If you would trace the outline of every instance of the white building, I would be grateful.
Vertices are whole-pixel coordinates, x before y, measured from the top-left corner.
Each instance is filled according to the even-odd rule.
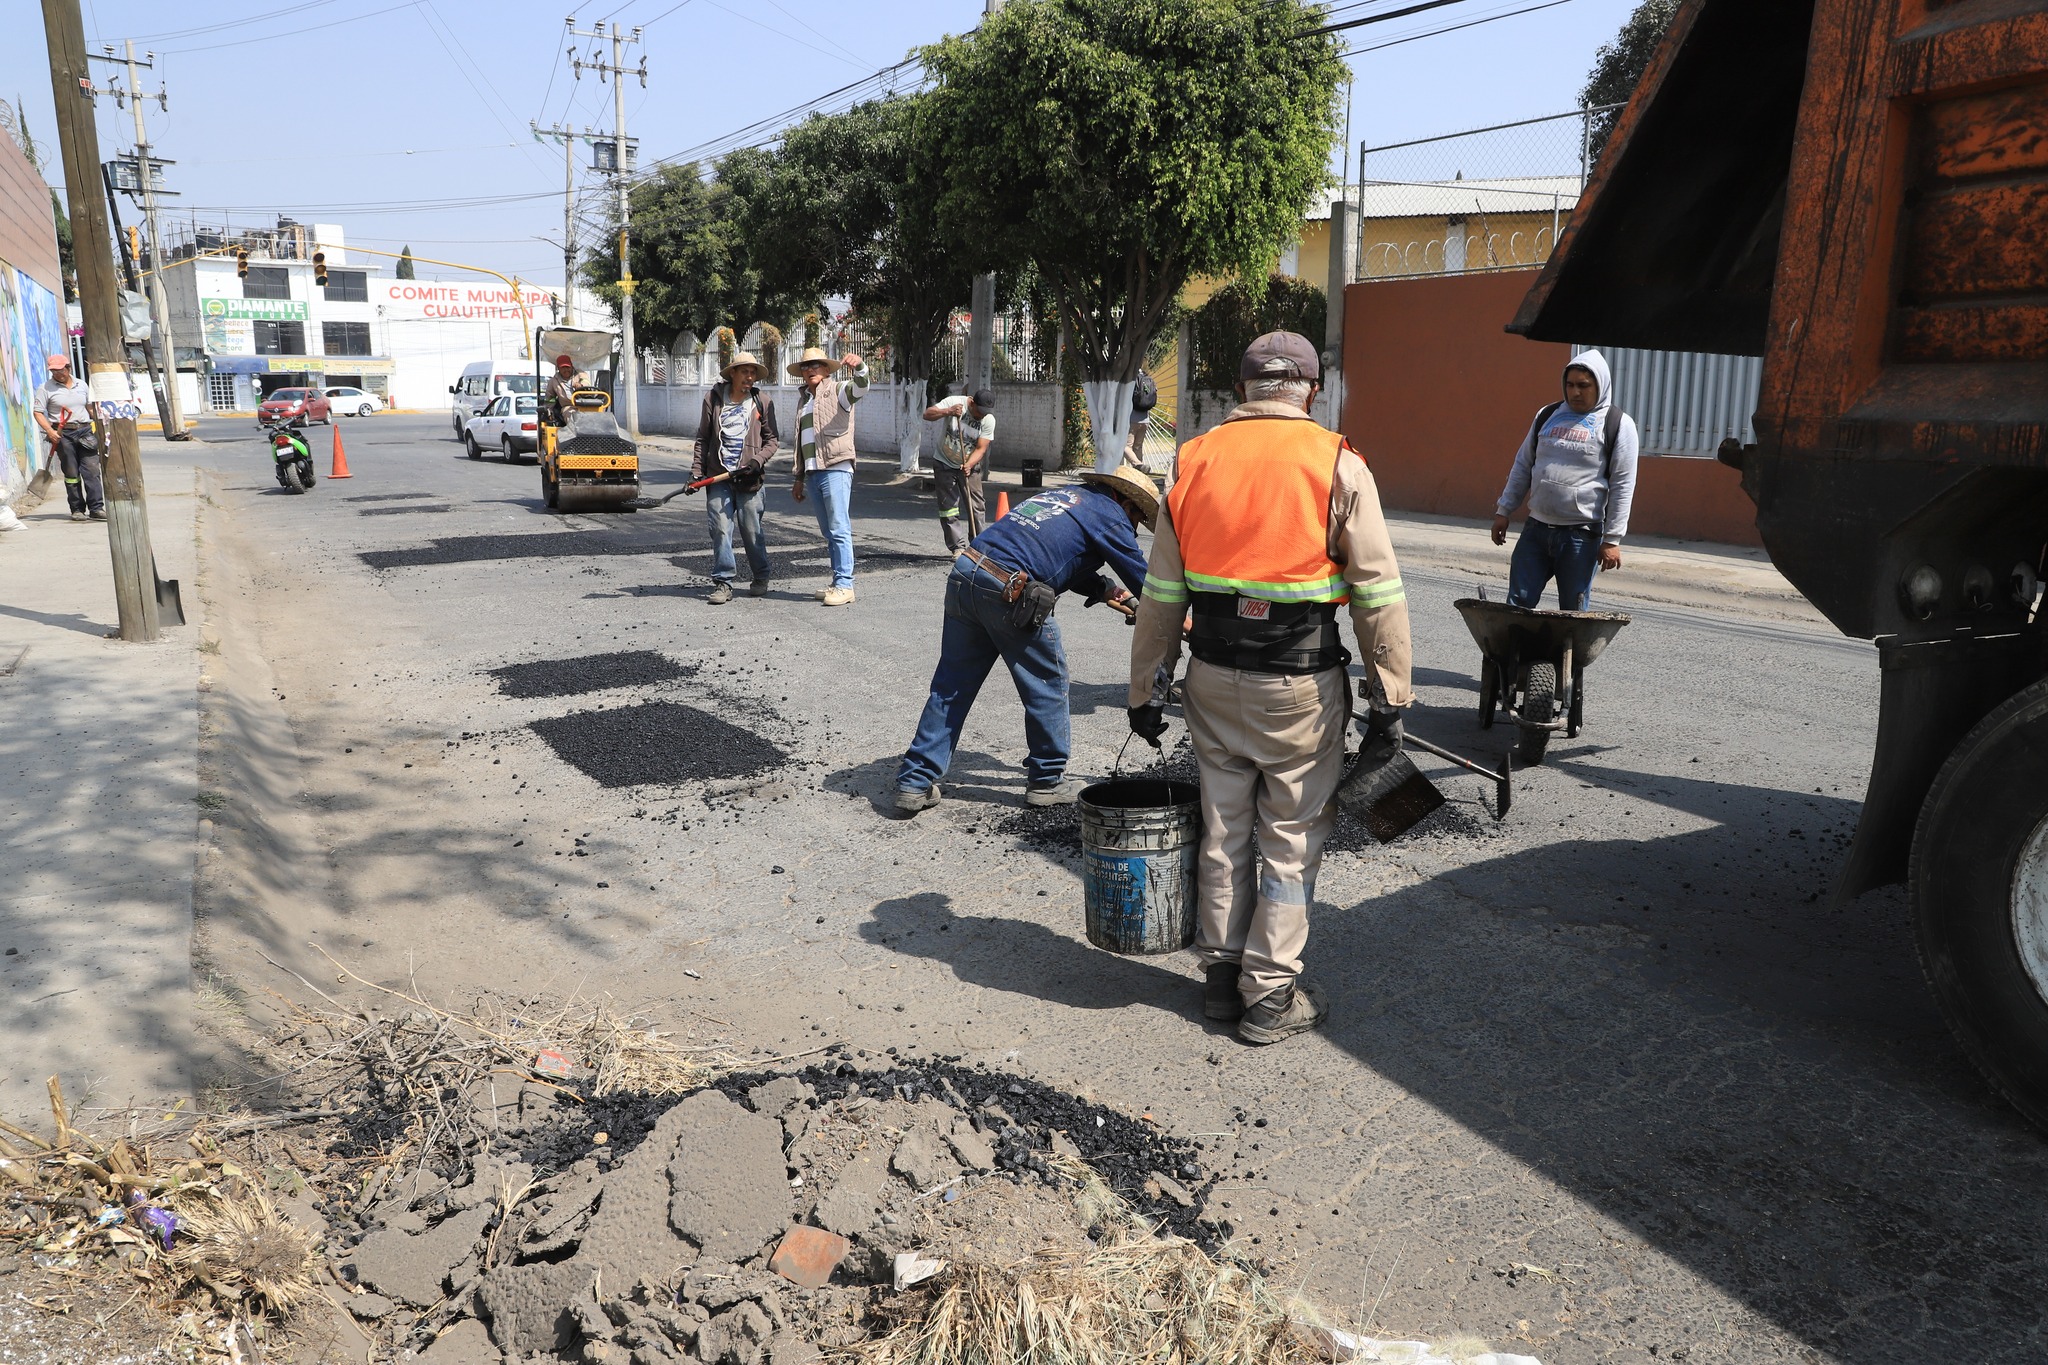
[[[546,283],[520,285],[519,295],[494,277],[420,265],[418,279],[397,279],[392,257],[348,252],[340,226],[279,220],[278,229],[255,232],[197,232],[170,247],[165,275],[178,354],[198,356],[209,410],[245,412],[278,387],[352,385],[384,396],[397,407],[436,410],[449,405],[448,388],[467,363],[484,360],[530,368],[530,328],[560,321],[561,289]],[[576,302],[583,325],[610,326],[608,310],[579,288]],[[315,253],[324,256],[326,284],[315,280]]]

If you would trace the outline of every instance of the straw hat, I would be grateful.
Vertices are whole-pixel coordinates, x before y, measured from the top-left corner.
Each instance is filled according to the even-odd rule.
[[[732,370],[741,366],[752,366],[759,375],[765,375],[765,367],[761,361],[750,352],[740,351],[734,357],[721,371],[723,377],[730,380]]]
[[[1147,473],[1136,465],[1126,462],[1118,470],[1108,473],[1090,471],[1080,474],[1081,481],[1117,494],[1128,499],[1138,507],[1141,521],[1149,529],[1155,529],[1158,507],[1158,495],[1156,487]]]
[[[830,367],[835,367],[838,363],[822,347],[810,347],[805,349],[799,358],[786,368],[791,375],[801,377],[804,366],[811,363],[823,363]]]

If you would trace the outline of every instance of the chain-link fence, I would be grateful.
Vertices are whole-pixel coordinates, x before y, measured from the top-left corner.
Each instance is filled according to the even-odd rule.
[[[1619,106],[1602,106],[1407,142],[1360,147],[1360,183],[1349,192],[1358,209],[1357,280],[1533,267],[1547,260],[1589,177],[1603,117]]]

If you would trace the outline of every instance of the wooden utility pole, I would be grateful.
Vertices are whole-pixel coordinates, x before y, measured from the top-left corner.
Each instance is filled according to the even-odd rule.
[[[995,277],[991,272],[972,277],[969,328],[965,359],[965,389],[969,394],[991,387],[993,378],[993,327],[995,304]],[[985,17],[992,18],[1002,9],[1005,0],[985,0]]]
[[[68,207],[74,234],[76,265],[85,336],[88,377],[102,449],[110,542],[121,638],[133,642],[154,641],[159,635],[159,618],[134,405],[119,320],[113,245],[102,191],[94,97],[78,0],[42,0]]]

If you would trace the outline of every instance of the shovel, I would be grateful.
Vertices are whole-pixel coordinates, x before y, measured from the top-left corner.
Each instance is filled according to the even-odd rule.
[[[691,495],[707,487],[730,480],[733,472],[727,472],[690,483],[681,488],[659,498],[638,498],[631,501],[628,506],[641,510],[649,510],[664,506],[678,496]]]
[[[1390,843],[1446,803],[1445,798],[1404,752],[1385,740],[1372,740],[1360,751],[1339,786],[1337,798],[1342,807],[1363,819],[1370,834],[1382,843]],[[1495,807],[1497,819],[1505,817],[1511,805],[1511,762],[1498,774],[1425,739],[1405,735],[1405,742],[1493,781],[1496,789]],[[1384,707],[1384,693],[1372,668],[1359,683],[1361,699]]]

